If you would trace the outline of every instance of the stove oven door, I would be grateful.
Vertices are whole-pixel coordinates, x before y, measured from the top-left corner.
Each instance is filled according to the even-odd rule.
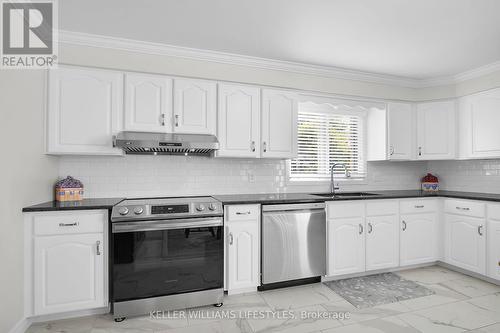
[[[112,246],[113,250],[112,269],[112,301],[116,302],[221,288],[223,287],[223,223],[220,217],[213,218],[200,218],[154,221],[122,222],[112,223]]]

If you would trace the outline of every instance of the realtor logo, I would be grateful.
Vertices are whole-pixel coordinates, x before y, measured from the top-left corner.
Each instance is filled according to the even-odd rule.
[[[3,0],[1,4],[2,31],[1,54],[0,68],[54,68],[56,63],[57,56],[55,51],[56,49],[54,41],[57,31],[57,13],[55,10],[56,3],[52,0],[40,1],[11,1]]]

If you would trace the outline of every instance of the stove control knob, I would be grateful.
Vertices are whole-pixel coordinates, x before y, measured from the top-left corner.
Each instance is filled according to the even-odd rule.
[[[129,213],[129,209],[126,207],[121,207],[118,211],[119,214],[123,216],[127,215]]]
[[[209,208],[210,211],[214,211],[217,210],[217,205],[213,203],[211,203],[208,208]]]
[[[134,213],[137,215],[139,215],[143,213],[144,209],[141,207],[138,207],[134,208]]]
[[[199,212],[201,212],[205,210],[205,206],[202,204],[200,204],[196,206],[196,210]]]

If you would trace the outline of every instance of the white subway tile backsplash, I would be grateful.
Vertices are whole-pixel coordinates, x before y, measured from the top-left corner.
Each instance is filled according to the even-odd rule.
[[[128,155],[124,157],[111,157],[95,156],[91,157],[75,156],[60,157],[59,174],[61,178],[70,175],[83,181],[86,197],[135,197],[250,193],[303,192],[327,192],[330,186],[326,183],[314,184],[296,184],[287,181],[287,162],[282,160],[211,158],[176,156],[140,156]],[[360,185],[341,184],[341,190],[346,191],[397,189],[419,189],[419,180],[428,168],[426,162],[368,162],[368,178]]]

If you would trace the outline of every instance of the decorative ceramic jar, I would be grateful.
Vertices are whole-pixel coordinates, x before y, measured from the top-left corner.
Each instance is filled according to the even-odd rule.
[[[82,182],[70,176],[65,177],[67,178],[61,180],[56,183],[55,188],[55,197],[56,201],[62,201],[60,202],[71,201],[81,201],[83,198],[83,186]]]
[[[439,190],[439,181],[437,177],[429,173],[424,177],[423,177],[421,182],[422,190],[428,192],[435,192]]]

